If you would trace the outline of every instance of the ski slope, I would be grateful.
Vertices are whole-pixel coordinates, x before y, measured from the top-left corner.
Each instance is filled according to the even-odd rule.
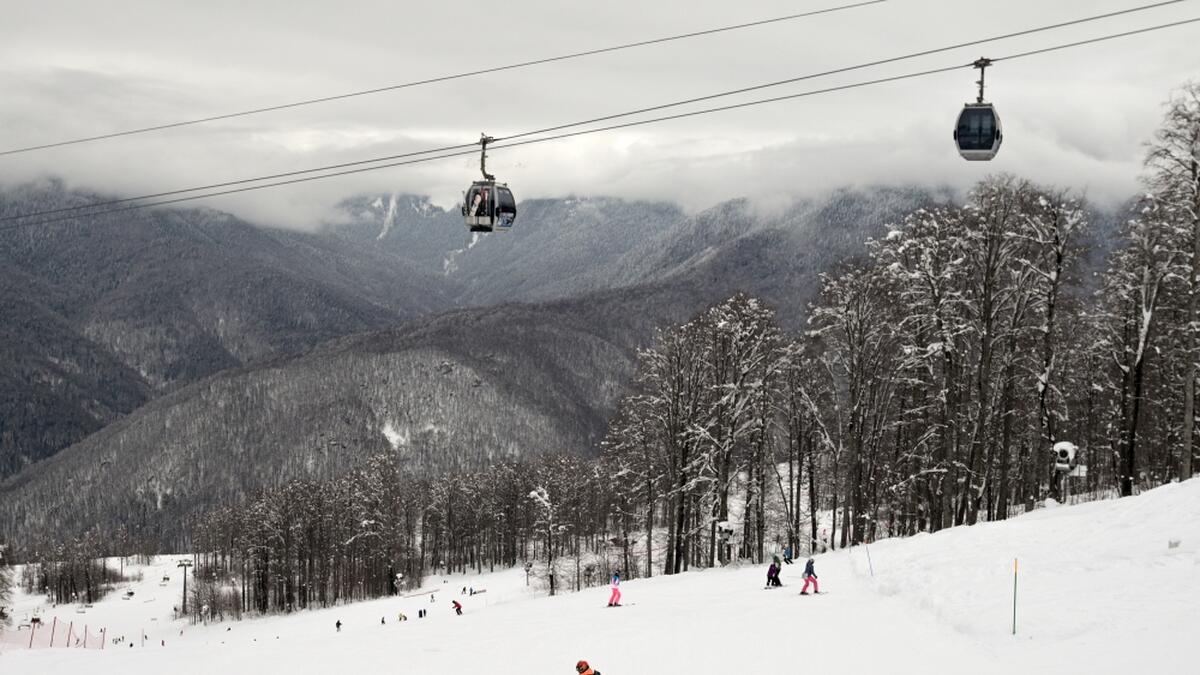
[[[1044,509],[1007,521],[884,542],[861,548],[816,557],[823,595],[798,596],[802,563],[784,567],[782,589],[764,590],[765,566],[703,571],[622,583],[626,607],[606,608],[607,587],[548,598],[526,588],[523,570],[426,580],[437,594],[375,601],[287,616],[196,626],[169,620],[180,591],[172,558],[149,568],[130,601],[115,593],[80,616],[108,626],[108,637],[150,635],[145,647],[109,646],[104,650],[9,650],[0,655],[0,672],[113,674],[394,672],[411,673],[567,674],[581,657],[606,674],[783,672],[854,673],[1198,673],[1191,637],[1200,633],[1200,480],[1163,487],[1129,499]],[[1013,557],[1020,558],[1018,633],[1012,636]],[[463,585],[488,589],[483,595],[460,596]],[[40,599],[19,598],[18,617]],[[168,589],[157,585],[165,569],[174,581]],[[464,616],[453,615],[451,598],[464,604]],[[430,609],[428,619],[416,619],[420,608]],[[404,624],[394,620],[401,610],[410,617]]]

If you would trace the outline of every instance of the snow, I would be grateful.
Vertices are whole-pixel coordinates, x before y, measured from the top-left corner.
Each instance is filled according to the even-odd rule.
[[[398,193],[393,193],[390,197],[388,205],[388,209],[380,232],[376,239],[381,241],[388,234],[394,223],[396,215],[397,201]]]
[[[748,565],[622,582],[624,607],[606,609],[607,586],[547,598],[537,582],[526,588],[523,569],[429,578],[423,588],[438,590],[433,604],[428,594],[380,600],[284,616],[199,626],[171,621],[171,606],[179,601],[180,581],[173,557],[160,559],[146,569],[132,601],[120,600],[122,588],[85,612],[91,630],[106,624],[109,637],[136,637],[144,627],[151,638],[145,647],[109,646],[104,651],[8,649],[0,655],[0,671],[107,674],[400,672],[405,673],[567,673],[581,657],[606,674],[785,672],[806,671],[823,673],[1165,673],[1196,672],[1188,638],[1200,630],[1200,479],[1162,487],[1131,498],[1038,510],[1018,518],[877,543],[862,547],[815,557],[823,595],[798,597],[803,558],[783,567],[783,589],[764,590],[765,566]],[[1013,559],[1019,559],[1017,635],[1012,635]],[[17,597],[18,622],[23,618],[41,598]],[[462,586],[487,589],[482,595],[460,595]],[[453,615],[451,598],[464,604],[464,616]],[[168,586],[157,585],[163,573],[172,575]],[[415,618],[422,607],[430,611],[428,619]],[[71,607],[56,610],[79,619]],[[395,621],[402,610],[410,621]]]
[[[449,252],[447,257],[443,259],[443,271],[445,276],[449,276],[453,272],[457,271],[458,267],[455,261],[457,257],[463,253],[472,249],[480,241],[482,237],[481,233],[473,232],[470,240],[465,248],[456,249]]]
[[[396,429],[391,421],[386,422],[381,431],[393,450],[395,450],[407,445],[408,441],[407,434]]]

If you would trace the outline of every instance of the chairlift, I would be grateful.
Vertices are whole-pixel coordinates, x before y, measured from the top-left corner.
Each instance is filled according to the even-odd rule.
[[[481,136],[481,171],[485,180],[474,181],[465,193],[461,210],[466,224],[471,232],[479,232],[506,231],[511,228],[517,214],[515,199],[507,184],[497,182],[494,176],[486,171],[486,146],[495,139],[485,134]]]
[[[980,70],[979,91],[976,102],[966,104],[958,117],[953,135],[958,151],[963,158],[970,161],[988,161],[994,158],[999,151],[1003,138],[1001,121],[993,105],[984,101],[984,93],[985,69],[993,63],[990,59],[980,58],[972,65]]]

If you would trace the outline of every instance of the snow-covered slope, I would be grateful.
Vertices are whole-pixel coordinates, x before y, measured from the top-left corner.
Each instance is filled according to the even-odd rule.
[[[625,607],[606,609],[607,587],[551,598],[535,597],[520,570],[426,580],[438,594],[383,600],[289,616],[195,627],[169,622],[169,612],[179,588],[159,588],[160,570],[150,569],[132,601],[119,600],[120,592],[88,611],[89,620],[106,620],[109,636],[136,637],[144,626],[150,637],[145,646],[109,648],[101,652],[76,650],[8,651],[0,656],[0,671],[72,673],[319,673],[350,672],[534,674],[567,672],[582,657],[606,674],[818,672],[822,673],[1196,673],[1196,656],[1186,640],[1200,630],[1200,481],[1166,486],[1131,499],[1041,510],[1009,521],[884,542],[864,547],[816,558],[823,595],[798,597],[802,564],[785,566],[782,589],[763,590],[764,570],[759,566],[698,572],[624,583]],[[1013,558],[1020,558],[1018,634],[1011,635]],[[466,610],[461,618],[449,610],[450,599],[460,599]],[[488,589],[483,595],[460,596],[463,585]],[[430,618],[416,619],[420,608],[430,609]],[[411,619],[397,623],[401,610]]]

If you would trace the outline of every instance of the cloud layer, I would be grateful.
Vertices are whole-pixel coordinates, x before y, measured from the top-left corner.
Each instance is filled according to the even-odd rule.
[[[303,2],[279,6],[239,2],[171,3],[9,0],[0,42],[0,148],[16,147],[269,105],[830,6],[838,1],[732,3],[656,2],[564,3],[545,0],[485,3]],[[1144,143],[1151,138],[1171,90],[1200,70],[1200,24],[999,64],[988,73],[989,95],[1003,117],[1007,137],[1000,156],[989,164],[965,163],[955,154],[949,134],[960,105],[973,97],[975,73],[969,70],[492,153],[489,167],[523,198],[578,194],[665,199],[695,210],[737,196],[805,195],[848,184],[917,183],[967,186],[988,172],[1010,171],[1047,183],[1085,190],[1094,200],[1116,202],[1136,190]],[[885,4],[780,24],[326,104],[28,154],[0,157],[0,181],[12,183],[47,174],[63,176],[70,184],[122,194],[140,194],[472,141],[483,131],[498,136],[800,75],[1132,6],[1129,1],[891,0]],[[345,195],[374,191],[422,192],[448,208],[478,173],[478,157],[463,157],[206,201],[259,222],[309,226]],[[728,99],[732,103],[955,64],[1200,15],[1193,2],[1168,8]]]

